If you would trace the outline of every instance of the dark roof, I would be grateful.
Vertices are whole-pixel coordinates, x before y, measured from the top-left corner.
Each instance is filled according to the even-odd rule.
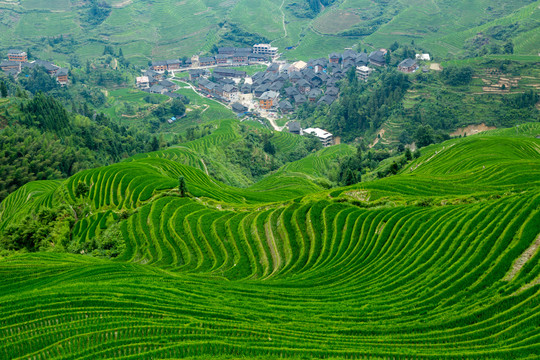
[[[254,80],[261,78],[263,78],[265,74],[262,72],[258,72],[254,74],[250,77]]]
[[[321,93],[321,90],[317,88],[313,88],[315,89],[310,90],[308,94],[309,99],[310,98],[314,98],[318,97]]]
[[[293,71],[290,75],[289,78],[292,79],[301,79],[302,77],[301,73],[297,71]]]
[[[301,131],[301,127],[299,122],[295,121],[290,121],[288,124],[289,131],[292,132],[299,132]]]
[[[371,52],[368,58],[369,58],[370,61],[373,61],[377,63],[385,63],[385,56],[383,52],[379,50],[377,50],[372,52]]]
[[[231,85],[232,84],[227,84],[223,86],[223,91],[228,92],[232,92],[236,90],[235,86]]]
[[[144,76],[152,76],[161,75],[155,71],[151,69],[149,69],[144,72]]]
[[[345,50],[343,53],[343,59],[350,59],[355,60],[358,54],[356,51],[350,50]]]
[[[252,87],[251,84],[244,83],[241,87],[241,91],[247,93],[251,92]]]
[[[170,60],[166,60],[167,65],[176,64],[181,64],[181,61],[178,59],[172,59]]]
[[[61,68],[56,71],[55,76],[67,76],[69,72],[67,68]]]
[[[40,66],[43,67],[48,71],[54,71],[60,68],[53,63],[48,61],[40,60],[36,60],[33,62],[36,66]]]
[[[186,97],[184,95],[177,93],[170,92],[166,92],[163,94],[172,98],[176,98],[183,99]]]
[[[296,103],[298,104],[303,103],[307,101],[307,99],[304,95],[300,94],[296,95],[294,97],[295,104]]]
[[[164,87],[171,87],[176,85],[176,84],[168,80],[163,80],[161,81],[160,81],[159,85],[160,85]]]
[[[363,53],[359,53],[356,58],[356,64],[359,65],[366,65],[368,62],[368,57],[367,53],[361,52]]]
[[[249,48],[236,48],[236,53],[242,53],[244,55],[248,55],[253,52],[253,50],[250,46]]]
[[[289,101],[285,100],[279,102],[279,108],[283,110],[293,110],[293,107]]]
[[[341,58],[341,54],[337,53],[331,53],[329,56],[329,58]]]
[[[355,60],[349,59],[347,59],[343,61],[343,69],[347,69],[351,67],[355,67],[356,65],[356,64]]]
[[[249,58],[268,59],[269,57],[270,56],[263,54],[257,54],[251,53],[250,55],[249,53]]]
[[[334,96],[329,95],[325,95],[318,100],[318,104],[324,103],[328,105],[331,105],[336,99],[336,97]]]
[[[281,90],[284,84],[281,82],[274,82],[269,86],[269,90],[272,90],[277,91]]]
[[[221,47],[219,48],[218,49],[218,53],[222,54],[225,53],[231,53],[235,51],[236,49],[233,47]]]
[[[15,61],[11,61],[5,60],[7,61],[2,61],[0,64],[0,66],[4,67],[5,66],[17,66],[21,65],[21,62]]]
[[[248,109],[248,108],[237,102],[236,102],[231,105],[232,110],[237,113],[242,113],[247,111]]]
[[[326,88],[325,94],[328,95],[337,95],[339,93],[339,89],[336,87],[330,86]]]
[[[27,53],[19,49],[9,49],[8,51],[8,55],[23,55]]]
[[[214,74],[216,74],[227,77],[244,77],[247,75],[245,71],[240,71],[235,69],[225,68],[219,68],[214,70]]]
[[[227,54],[220,54],[222,53],[218,54],[215,55],[215,59],[227,59],[231,56]]]
[[[152,61],[152,66],[165,66],[167,65],[167,61],[165,60],[161,60],[159,61]]]
[[[307,87],[312,85],[307,81],[303,79],[302,79],[298,81],[297,85],[300,87]]]
[[[266,71],[278,71],[279,69],[279,65],[276,63],[272,63],[267,69]]]
[[[265,92],[260,96],[260,99],[265,100],[276,99],[279,95],[280,94],[274,91],[270,90]]]
[[[159,85],[154,85],[150,88],[150,92],[155,93],[161,93],[165,88],[163,86]]]
[[[199,63],[206,62],[211,62],[215,61],[215,58],[213,57],[203,57],[199,58]]]
[[[409,68],[416,65],[416,61],[410,58],[408,58],[404,60],[397,66],[400,68]]]
[[[287,96],[291,96],[298,95],[299,93],[298,89],[297,89],[294,87],[289,87],[285,89],[285,92]]]
[[[256,87],[254,91],[258,93],[263,93],[267,91],[268,91],[269,88],[268,85],[264,84],[261,85]]]

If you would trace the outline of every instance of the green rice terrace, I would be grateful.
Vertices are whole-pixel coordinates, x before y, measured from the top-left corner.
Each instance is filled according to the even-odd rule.
[[[323,189],[312,181],[329,167],[327,158],[351,152],[341,144],[287,165],[248,188],[235,188],[208,177],[204,162],[198,155],[210,142],[223,146],[235,135],[223,130],[180,147],[140,156],[110,166],[83,171],[66,180],[31,182],[13,193],[0,204],[0,234],[29,214],[60,205],[73,209],[84,202],[90,211],[75,221],[69,247],[78,251],[17,252],[0,258],[0,359],[205,359],[280,358],[303,359],[539,359],[540,353],[540,142],[537,123],[451,140],[422,149],[422,156],[406,165],[398,175],[341,188]],[[82,246],[112,235],[124,244],[116,258],[88,256]],[[178,190],[179,176],[184,176],[190,196],[181,197]],[[83,182],[90,190],[77,198],[77,190]],[[282,138],[280,146],[287,146],[293,140]]]

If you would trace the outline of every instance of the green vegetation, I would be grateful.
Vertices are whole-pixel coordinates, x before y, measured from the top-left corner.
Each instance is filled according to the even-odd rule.
[[[163,158],[155,155],[82,172],[62,182],[33,182],[22,187],[0,203],[0,228],[4,250],[24,247],[28,251],[4,252],[0,267],[0,299],[3,305],[0,353],[5,358],[121,357],[126,358],[326,358],[463,358],[522,359],[538,357],[538,251],[530,251],[538,240],[540,221],[540,143],[537,122],[510,129],[449,141],[422,149],[423,155],[409,162],[398,175],[323,192],[306,178],[308,172],[316,176],[328,166],[325,157],[333,153],[354,155],[356,151],[344,145],[326,149],[288,166],[247,189],[231,188],[207,176],[203,171]],[[179,177],[184,177],[190,197],[179,196]],[[188,145],[199,150],[217,131]],[[37,222],[51,229],[45,235],[33,230]]]

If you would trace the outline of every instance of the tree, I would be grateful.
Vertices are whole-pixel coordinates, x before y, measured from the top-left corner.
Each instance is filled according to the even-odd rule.
[[[122,48],[119,48],[118,56],[119,58],[123,58],[124,57],[123,53]]]
[[[265,139],[263,147],[263,150],[267,153],[271,155],[274,155],[276,151],[275,146],[267,139]]]
[[[5,83],[6,82],[1,82],[0,85],[0,96],[4,98],[8,96],[8,92],[7,87]]]
[[[346,186],[352,185],[356,183],[357,183],[355,172],[353,172],[349,167],[346,171],[343,181],[343,185]]]
[[[181,197],[185,197],[185,195],[187,192],[187,187],[184,176],[180,176],[179,179],[179,189],[178,187]]]
[[[89,188],[87,184],[81,181],[79,181],[75,189],[75,194],[76,198],[83,197],[84,197],[88,194],[89,190]]]
[[[512,41],[510,41],[504,44],[504,53],[509,54],[513,54],[514,49],[514,45],[513,45]]]
[[[405,151],[405,159],[408,161],[412,160],[412,154],[410,148],[406,148]]]

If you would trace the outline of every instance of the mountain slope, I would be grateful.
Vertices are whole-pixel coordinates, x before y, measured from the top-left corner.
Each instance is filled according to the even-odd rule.
[[[327,55],[331,52],[360,43],[362,47],[387,47],[395,41],[407,44],[412,40],[438,57],[462,54],[465,42],[477,33],[498,26],[512,25],[509,38],[515,40],[515,54],[537,55],[534,41],[540,35],[538,1],[521,0],[512,2],[479,0],[448,3],[442,0],[390,1],[344,0],[319,9],[318,13],[304,13],[311,1],[273,0],[257,1],[238,0],[222,2],[210,0],[188,0],[184,1],[160,0],[149,2],[140,0],[74,1],[11,0],[0,3],[0,47],[6,49],[16,47],[32,47],[33,52],[40,57],[72,62],[73,53],[81,59],[102,55],[105,44],[121,47],[125,56],[134,63],[141,65],[152,59],[176,58],[209,51],[214,44],[251,45],[255,42],[271,41],[282,50],[291,47],[285,53],[287,57],[308,59]]]

